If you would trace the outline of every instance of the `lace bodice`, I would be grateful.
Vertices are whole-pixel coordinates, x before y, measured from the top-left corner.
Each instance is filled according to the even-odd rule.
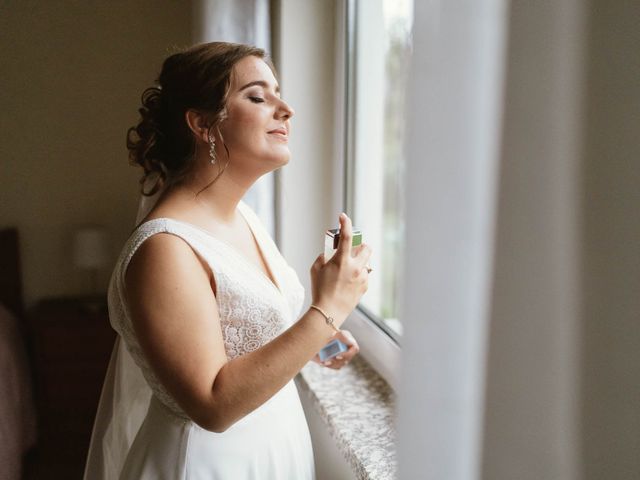
[[[208,263],[215,277],[217,302],[226,353],[230,360],[238,356],[252,351],[267,343],[285,330],[298,318],[304,298],[304,290],[295,272],[287,263],[253,211],[241,201],[238,208],[250,227],[255,237],[278,287],[258,268],[233,247],[194,225],[169,218],[154,219],[140,225],[132,234],[125,244],[112,275],[108,295],[110,323],[120,335],[156,397],[178,416],[188,418],[159,381],[145,358],[134,331],[124,293],[124,276],[132,256],[144,241],[155,234],[165,232],[178,236],[186,242]]]

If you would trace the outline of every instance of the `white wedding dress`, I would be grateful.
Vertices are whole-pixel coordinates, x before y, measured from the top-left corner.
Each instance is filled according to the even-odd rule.
[[[297,319],[302,307],[304,291],[294,270],[290,268],[255,214],[246,204],[240,202],[238,209],[247,222],[274,277],[277,286],[261,271],[234,248],[194,225],[168,218],[152,219],[136,228],[124,246],[111,279],[109,290],[109,313],[112,326],[119,334],[107,375],[94,428],[85,474],[85,480],[306,480],[315,478],[312,446],[307,423],[293,379],[265,403],[221,433],[214,433],[201,428],[186,415],[158,380],[145,358],[133,329],[124,295],[124,273],[134,253],[145,240],[157,233],[166,232],[181,237],[210,265],[215,277],[218,306],[226,353],[229,360],[257,349],[281,333]]]

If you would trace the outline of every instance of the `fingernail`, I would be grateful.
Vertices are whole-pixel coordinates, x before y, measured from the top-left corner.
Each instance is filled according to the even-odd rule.
[[[329,361],[325,361],[324,365],[329,366],[333,363],[332,362],[331,360],[327,360]]]
[[[341,360],[343,359],[343,356],[339,355],[338,356],[337,354],[336,359]]]

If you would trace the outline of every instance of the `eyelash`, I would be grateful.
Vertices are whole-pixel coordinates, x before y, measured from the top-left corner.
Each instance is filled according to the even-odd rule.
[[[250,100],[254,103],[264,103],[264,99],[260,97],[249,97]]]

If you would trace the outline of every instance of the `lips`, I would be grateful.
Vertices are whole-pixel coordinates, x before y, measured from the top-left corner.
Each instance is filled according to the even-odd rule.
[[[283,128],[277,128],[279,129],[275,129],[268,132],[266,133],[273,134],[278,134],[286,137],[288,134],[287,130]]]

